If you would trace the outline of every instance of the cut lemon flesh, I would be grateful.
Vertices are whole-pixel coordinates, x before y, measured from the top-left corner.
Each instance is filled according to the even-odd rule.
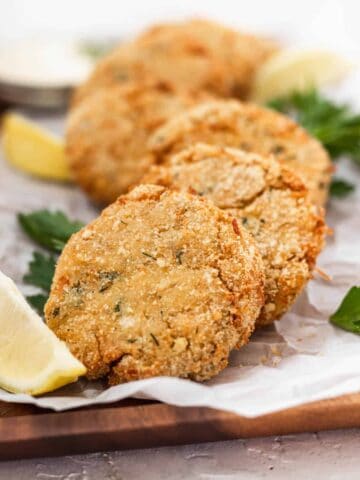
[[[3,125],[3,145],[6,158],[10,164],[27,173],[41,178],[54,180],[65,181],[70,180],[70,174],[65,155],[63,141],[54,135],[38,126],[32,122],[17,114],[10,113],[4,116]]]
[[[11,392],[17,393],[40,394],[54,390],[66,384],[76,381],[78,377],[86,373],[86,369],[70,352],[64,342],[61,342],[36,313],[30,307],[11,279],[0,272],[0,387]]]
[[[295,91],[303,91],[310,88],[314,88],[333,83],[342,79],[349,71],[351,67],[349,63],[334,53],[323,51],[307,51],[285,50],[273,56],[266,62],[262,66],[257,73],[254,84],[252,96],[252,100],[262,103],[274,98],[286,95]]]

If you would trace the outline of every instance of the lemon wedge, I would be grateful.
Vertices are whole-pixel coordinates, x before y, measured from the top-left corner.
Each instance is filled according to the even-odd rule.
[[[86,373],[86,369],[70,352],[63,341],[62,343],[30,307],[11,279],[0,272],[0,387],[13,393],[24,393],[36,395],[54,390],[66,384],[76,381],[78,377]]]
[[[64,151],[64,145],[61,139],[41,128],[34,123],[17,114],[11,113],[4,116],[3,125],[3,144],[6,158],[12,165],[29,174],[45,179],[65,181],[70,180],[70,174]]]
[[[262,66],[258,71],[255,79],[252,96],[252,100],[257,102],[262,103],[274,98],[288,94],[296,90],[303,91],[310,88],[314,88],[329,84],[334,83],[342,79],[349,71],[351,67],[349,63],[334,53],[323,51],[312,51],[284,50],[274,55],[266,62]]]

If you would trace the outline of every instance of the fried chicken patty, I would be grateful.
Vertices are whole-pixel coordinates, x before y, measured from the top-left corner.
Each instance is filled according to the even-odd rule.
[[[247,342],[264,301],[263,286],[264,281],[262,260],[253,239],[232,217],[219,209],[209,201],[187,193],[171,191],[160,186],[142,185],[122,197],[103,211],[100,217],[72,236],[62,253],[57,265],[49,299],[45,308],[46,322],[59,338],[65,341],[75,356],[86,365],[89,378],[107,377],[112,384],[159,375],[177,376],[202,381],[210,378],[226,367],[230,350]]]
[[[174,153],[178,152],[195,143],[200,142],[227,147],[232,147],[264,155],[273,154],[278,161],[294,170],[300,177],[308,188],[313,202],[318,205],[324,205],[326,201],[331,177],[332,167],[331,160],[321,144],[287,116],[263,107],[234,100],[214,100],[195,107],[171,119],[161,127],[157,129],[149,141],[149,148],[155,155],[157,163],[163,163]]]
[[[316,212],[317,208],[307,199],[308,191],[297,175],[270,157],[266,158],[252,153],[246,153],[241,150],[198,144],[171,157],[166,165],[152,167],[141,182],[158,184],[168,187],[186,191],[190,190],[211,199],[215,205],[225,210],[235,217],[254,237],[263,259],[265,267],[265,304],[257,321],[257,326],[271,323],[287,311],[308,280],[315,265],[316,259],[324,244],[325,227],[323,217]]]
[[[183,22],[162,24],[151,27],[133,41],[122,45],[99,62],[89,79],[75,93],[74,103],[79,102],[96,89],[133,80],[151,78],[169,83],[177,88],[194,91],[205,90],[221,96],[237,96],[243,99],[248,95],[257,69],[277,48],[274,43],[266,39],[240,33],[217,23],[203,20],[192,20]]]
[[[132,83],[122,86],[116,86],[98,91],[89,97],[77,107],[72,109],[68,118],[66,140],[66,152],[74,179],[93,200],[106,204],[111,203],[132,184],[138,181],[151,164],[153,157],[146,152],[146,143],[151,133],[169,118],[200,100],[204,95],[192,95],[175,91],[164,84],[156,83]]]

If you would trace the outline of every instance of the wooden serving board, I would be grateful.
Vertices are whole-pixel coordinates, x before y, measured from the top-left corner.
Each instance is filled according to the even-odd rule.
[[[130,449],[255,437],[345,428],[360,427],[360,393],[313,403],[251,419],[220,411],[206,408],[181,408],[155,402],[128,400],[105,406],[100,406],[59,413],[44,410],[31,406],[4,403],[0,402],[0,460],[62,455],[120,449]]]

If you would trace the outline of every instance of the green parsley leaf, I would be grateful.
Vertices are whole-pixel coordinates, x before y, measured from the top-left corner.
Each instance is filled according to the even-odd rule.
[[[59,211],[51,212],[47,210],[39,210],[29,214],[19,213],[18,220],[24,231],[35,241],[40,245],[47,248],[56,253],[60,253],[69,239],[71,235],[81,229],[85,225],[81,222],[77,221],[70,221],[65,214]],[[46,255],[40,252],[33,252],[33,257],[29,264],[29,269],[22,279],[26,282],[41,289],[41,293],[27,297],[28,302],[41,314],[43,314],[43,310],[49,294],[55,270],[57,256],[50,255]]]
[[[347,156],[353,160],[356,164],[360,165],[360,115],[354,114],[348,105],[335,103],[323,96],[315,90],[311,90],[304,92],[294,92],[288,96],[274,99],[268,103],[269,107],[291,116],[321,142],[328,151],[334,160],[343,155]]]
[[[85,225],[81,222],[77,221],[70,221],[65,214],[59,211],[51,212],[47,210],[39,210],[28,214],[18,213],[18,220],[24,231],[35,241],[39,244],[57,253],[61,252],[71,235],[81,229]],[[27,297],[28,302],[41,314],[42,313],[50,291],[53,277],[55,272],[56,258],[52,255],[45,255],[40,252],[34,252],[33,257],[29,264],[29,269],[22,279],[26,282],[41,289],[41,293]]]
[[[51,250],[57,252],[61,252],[66,243],[69,239],[71,235],[81,229],[85,225],[81,222],[77,221],[70,221],[65,214],[59,211],[51,212],[47,210],[39,210],[29,214],[19,213],[18,218],[20,224],[25,232],[35,241],[42,246],[46,247]]]
[[[30,305],[42,316],[44,312],[44,308],[48,298],[48,296],[43,294],[35,294],[37,295],[27,296],[26,298]]]
[[[33,252],[33,258],[29,264],[29,272],[22,279],[27,283],[36,286],[42,289],[46,292],[50,292],[51,285],[52,281],[55,271],[56,259],[51,255],[45,255],[39,252]]]
[[[343,179],[334,177],[332,181],[330,187],[330,195],[333,197],[339,198],[343,198],[352,193],[355,189],[355,185]]]
[[[348,292],[344,298],[339,308],[330,318],[331,323],[345,330],[353,333],[360,334],[360,286],[353,286]]]

